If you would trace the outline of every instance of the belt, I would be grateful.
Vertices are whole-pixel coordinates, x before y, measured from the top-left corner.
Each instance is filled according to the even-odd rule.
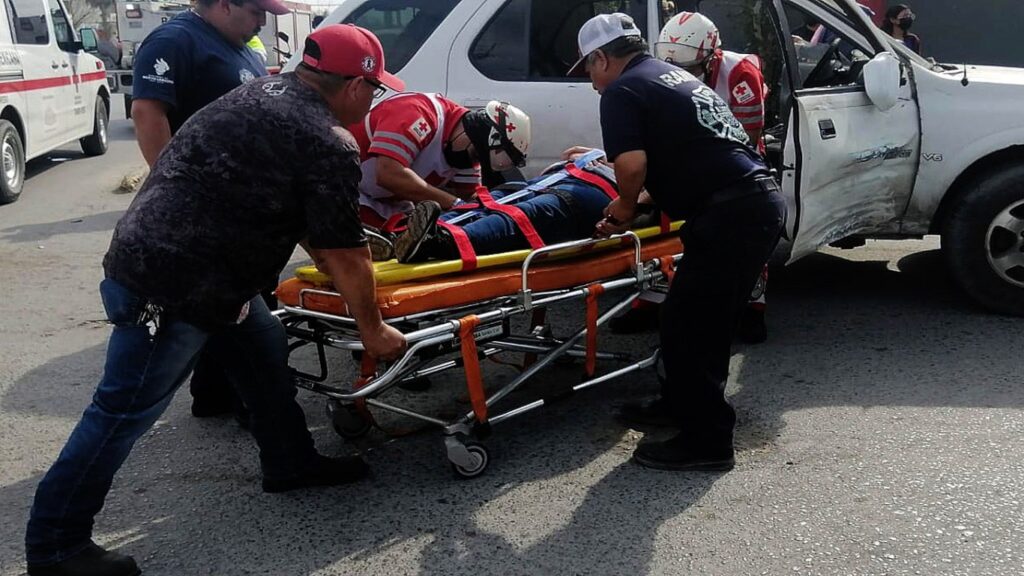
[[[778,184],[772,176],[759,176],[749,180],[745,180],[712,193],[708,200],[705,204],[705,208],[749,196],[757,195],[766,193],[779,192]]]

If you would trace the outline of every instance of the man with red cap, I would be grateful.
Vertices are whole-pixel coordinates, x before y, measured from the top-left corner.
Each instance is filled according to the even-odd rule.
[[[287,334],[259,296],[303,239],[320,267],[331,275],[357,323],[366,353],[379,359],[394,359],[406,349],[403,335],[383,322],[376,304],[373,269],[358,215],[359,152],[352,135],[343,128],[367,115],[375,94],[387,88],[403,90],[403,83],[385,71],[382,46],[373,34],[355,26],[335,25],[319,29],[307,38],[302,63],[295,72],[249,82],[196,113],[171,140],[116,228],[104,263],[105,277],[99,288],[112,329],[103,376],[90,403],[57,460],[37,488],[26,535],[26,552],[29,576],[131,576],[141,573],[133,558],[103,549],[91,540],[94,516],[100,511],[115,474],[136,442],[159,418],[192,368],[206,341],[213,335],[224,338],[254,376],[238,388],[251,413],[251,430],[258,444],[264,492],[281,492],[305,487],[344,484],[364,477],[368,469],[360,457],[327,458],[315,451],[288,367]]]
[[[266,22],[267,14],[280,15],[288,13],[288,8],[279,0],[197,0],[192,8],[159,27],[146,38],[135,57],[132,117],[139,146],[150,168],[172,137],[192,115],[205,106],[249,80],[268,75],[264,63],[246,44]],[[197,417],[217,416],[235,411],[240,422],[245,422],[244,410],[229,381],[245,378],[244,369],[236,365],[218,338],[213,338],[196,366],[190,385],[193,396],[192,413]],[[277,307],[269,288],[264,294],[269,306]]]

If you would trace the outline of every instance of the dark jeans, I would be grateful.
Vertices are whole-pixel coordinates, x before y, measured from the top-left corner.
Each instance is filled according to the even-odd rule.
[[[512,203],[528,217],[545,244],[552,244],[589,237],[593,234],[595,225],[603,217],[603,210],[611,201],[601,190],[585,184],[571,184],[565,183],[558,186],[559,193],[531,194]],[[529,243],[511,217],[499,213],[491,213],[463,226],[477,254],[493,254],[529,248]],[[442,220],[457,216],[459,212],[449,212],[442,215]],[[496,192],[491,193],[496,200],[511,192]]]
[[[244,411],[240,397],[236,389],[244,384],[243,380],[248,376],[242,373],[245,364],[234,361],[232,353],[231,336],[227,334],[213,334],[208,340],[195,365],[189,384],[190,392],[196,402],[204,402],[215,407],[233,407],[236,413]],[[260,295],[270,310],[277,309],[278,303],[273,293],[276,286],[264,290]]]
[[[731,353],[731,344],[738,321],[756,280],[778,241],[785,219],[785,202],[778,193],[760,191],[755,194],[712,205],[687,222],[681,230],[684,255],[661,310],[660,338],[666,378],[662,385],[662,396],[679,415],[684,433],[693,438],[695,443],[708,446],[732,446],[735,412],[724,396]]]
[[[90,541],[94,517],[101,509],[114,477],[135,443],[164,412],[175,392],[188,375],[211,333],[166,314],[153,334],[144,315],[146,301],[109,278],[101,283],[100,290],[107,316],[114,326],[108,345],[104,374],[90,403],[59,456],[37,488],[26,535],[26,553],[28,564],[48,564],[61,561],[81,551]],[[262,298],[252,298],[248,317],[240,324],[215,332],[225,336],[236,357],[250,365],[246,369],[254,376],[238,389],[251,412],[251,429],[260,450],[261,467],[265,477],[288,477],[299,473],[316,455],[301,407],[295,401],[296,391],[288,369],[286,335],[280,322],[271,316]]]

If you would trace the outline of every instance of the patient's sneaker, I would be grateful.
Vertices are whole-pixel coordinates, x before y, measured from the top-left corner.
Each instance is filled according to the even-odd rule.
[[[371,253],[371,257],[373,261],[386,261],[395,258],[395,252],[394,245],[392,241],[393,235],[384,233],[369,227],[364,228],[367,239],[367,243]]]
[[[423,248],[429,244],[437,228],[437,220],[443,210],[436,201],[424,201],[419,203],[409,215],[407,219],[407,229],[395,239],[394,245],[396,256],[399,262],[405,263],[422,261],[427,260],[429,256]]]

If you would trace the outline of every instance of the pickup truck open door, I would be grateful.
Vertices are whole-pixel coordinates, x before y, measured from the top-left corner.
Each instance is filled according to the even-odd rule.
[[[786,235],[792,242],[791,261],[811,253],[825,245],[858,234],[882,235],[899,232],[899,222],[892,216],[905,214],[913,188],[920,160],[920,124],[913,78],[908,67],[903,66],[882,34],[852,0],[774,0],[784,47],[785,73],[793,90],[789,102],[782,107],[787,123],[781,170],[782,187],[790,206]],[[798,24],[789,23],[791,17],[823,23],[811,42],[796,41],[790,33]]]

